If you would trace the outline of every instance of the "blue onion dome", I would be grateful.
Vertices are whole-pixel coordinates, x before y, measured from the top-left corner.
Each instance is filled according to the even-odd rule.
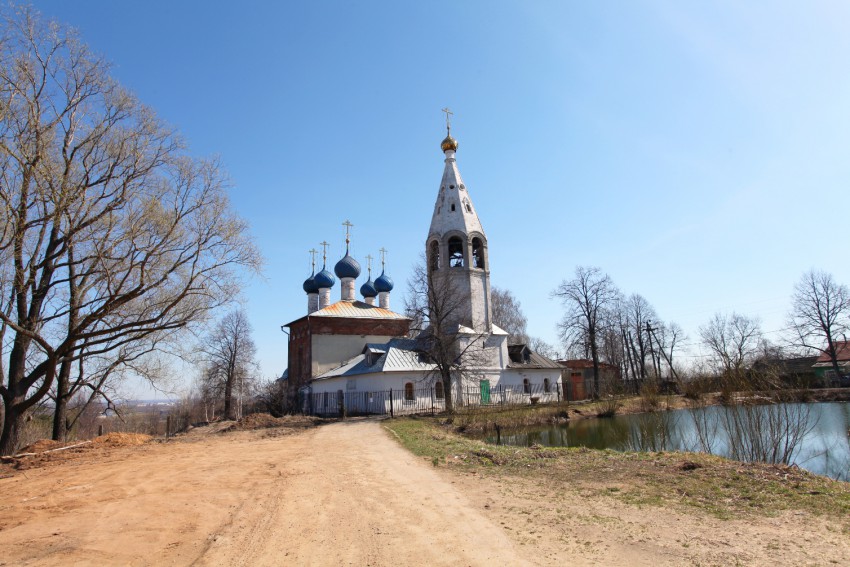
[[[376,279],[374,283],[375,289],[379,292],[389,292],[393,289],[394,285],[393,280],[382,271],[382,274]]]
[[[309,278],[304,281],[303,286],[303,290],[308,294],[314,293],[318,293],[318,287],[315,281],[315,272]]]
[[[361,271],[359,263],[347,253],[334,267],[334,271],[339,278],[356,278],[360,275]]]
[[[372,282],[371,277],[368,281],[361,286],[360,291],[361,295],[365,298],[373,298],[377,296],[378,292],[373,281]]]
[[[326,269],[322,268],[324,269],[317,274],[313,278],[317,289],[326,288],[331,288],[335,284],[336,280],[332,273],[331,273]]]

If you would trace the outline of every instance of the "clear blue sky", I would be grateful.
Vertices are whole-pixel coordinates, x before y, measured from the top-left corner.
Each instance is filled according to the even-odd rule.
[[[445,134],[441,107],[455,111],[453,131],[460,143],[458,163],[489,239],[492,284],[512,290],[522,303],[532,334],[554,342],[561,309],[549,293],[580,264],[602,267],[626,293],[644,294],[663,319],[677,321],[696,343],[697,329],[716,311],[737,311],[762,318],[765,331],[782,329],[793,285],[804,271],[816,266],[850,285],[850,263],[847,256],[850,152],[850,4],[843,2],[286,2],[35,1],[42,13],[78,28],[89,45],[114,63],[114,76],[183,133],[197,155],[219,154],[233,178],[232,202],[248,220],[268,263],[265,277],[244,290],[265,377],[279,374],[286,367],[286,338],[279,326],[303,315],[307,305],[300,283],[309,275],[308,250],[324,239],[332,243],[330,264],[343,255],[343,219],[354,222],[353,251],[358,260],[384,246],[390,251],[388,271],[397,283],[392,305],[401,308],[406,279],[424,244],[443,166],[439,143]]]

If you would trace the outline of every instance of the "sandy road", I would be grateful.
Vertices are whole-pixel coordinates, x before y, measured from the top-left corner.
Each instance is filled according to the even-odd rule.
[[[504,532],[472,507],[455,483],[397,446],[378,422],[351,420],[288,436],[274,436],[274,430],[245,432],[204,438],[195,442],[181,442],[118,450],[103,459],[73,461],[60,466],[35,469],[0,481],[0,533],[1,565],[61,564],[204,565],[521,565],[525,562]]]
[[[282,428],[191,436],[177,442],[158,443],[87,453],[59,465],[21,471],[0,481],[0,565],[524,565],[526,560],[541,565],[619,565],[655,567],[689,565],[850,565],[850,545],[843,527],[829,518],[788,510],[775,516],[720,519],[695,510],[631,505],[611,496],[613,490],[627,489],[587,477],[570,485],[538,475],[488,476],[431,464],[404,451],[378,421],[357,419],[287,435]]]

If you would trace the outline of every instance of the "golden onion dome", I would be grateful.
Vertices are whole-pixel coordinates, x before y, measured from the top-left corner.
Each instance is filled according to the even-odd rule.
[[[456,152],[458,148],[458,143],[456,139],[455,139],[449,134],[441,143],[441,148],[443,152],[451,150]]]

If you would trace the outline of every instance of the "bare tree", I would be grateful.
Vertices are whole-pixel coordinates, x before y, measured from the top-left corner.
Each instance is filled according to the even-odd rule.
[[[557,360],[559,357],[559,352],[555,346],[538,337],[530,337],[528,345],[531,350],[553,360]]]
[[[522,311],[521,305],[518,299],[509,290],[496,287],[491,287],[491,297],[492,319],[495,324],[504,330],[509,333],[508,344],[526,344],[530,341],[527,332],[527,320]]]
[[[620,309],[622,314],[619,319],[621,326],[620,332],[633,367],[633,371],[636,372],[635,378],[642,382],[647,378],[647,360],[653,353],[651,330],[653,323],[657,323],[658,317],[654,309],[644,297],[638,294],[632,294],[621,302]],[[650,363],[655,369],[656,363],[650,358]]]
[[[837,283],[830,274],[822,271],[811,270],[804,274],[795,287],[792,302],[789,324],[794,335],[793,342],[795,346],[825,354],[829,357],[836,376],[840,375],[837,342],[847,342],[846,334],[850,325],[850,292],[845,285]]]
[[[209,385],[211,391],[220,392],[224,407],[224,418],[231,420],[241,417],[241,404],[237,403],[243,396],[252,380],[257,368],[255,359],[256,347],[251,335],[251,328],[247,316],[243,310],[234,310],[223,317],[206,339],[202,348],[206,364],[205,380]],[[239,396],[234,402],[234,392]]]
[[[698,330],[703,344],[711,352],[707,362],[718,381],[724,403],[733,403],[734,392],[760,391],[773,390],[779,386],[778,373],[774,365],[765,365],[761,368],[754,367],[754,363],[761,357],[766,347],[762,334],[759,321],[733,312],[730,316],[718,313],[704,326]]]
[[[580,266],[576,268],[574,279],[564,280],[553,293],[553,296],[560,298],[565,308],[565,314],[559,326],[562,338],[567,345],[585,344],[589,350],[593,364],[594,380],[594,396],[598,397],[600,392],[599,377],[599,351],[598,340],[601,329],[604,324],[606,312],[613,307],[619,293],[609,276],[601,272],[600,268]]]
[[[717,312],[705,326],[700,327],[699,333],[703,343],[709,350],[711,354],[711,363],[718,374],[730,376],[740,376],[758,355],[761,336],[760,324],[758,320],[734,312],[729,316]]]
[[[111,410],[120,415],[120,411],[113,398],[112,385],[129,375],[145,379],[152,383],[160,382],[164,376],[165,368],[162,358],[157,357],[160,337],[153,337],[153,340],[141,340],[125,344],[111,352],[93,355],[88,355],[84,347],[74,358],[68,357],[59,365],[54,388],[48,395],[54,404],[52,439],[61,441],[65,440],[80,418],[90,408],[105,401],[105,410]],[[72,400],[77,400],[77,406],[73,412],[69,411],[68,403]]]
[[[461,291],[450,271],[444,270],[428,270],[424,256],[414,267],[413,272],[408,281],[408,291],[405,302],[405,314],[413,320],[422,322],[422,328],[414,330],[422,356],[435,366],[431,378],[442,382],[447,413],[454,411],[454,385],[460,387],[463,379],[489,363],[487,359],[485,345],[489,333],[466,331],[460,323],[470,298]]]
[[[100,356],[160,333],[176,332],[204,319],[211,310],[230,301],[238,291],[240,269],[258,270],[261,262],[244,222],[231,211],[225,191],[226,178],[217,162],[186,157],[179,139],[155,115],[109,77],[107,64],[88,50],[75,33],[53,23],[44,23],[32,9],[3,9],[0,33],[0,206],[3,210],[0,240],[4,297],[0,309],[5,383],[0,386],[4,409],[0,454],[13,453],[25,412],[49,394],[58,373],[71,374],[68,366],[84,356]]]
[[[673,361],[677,349],[687,338],[682,328],[676,322],[672,322],[665,324],[659,324],[657,331],[652,333],[662,357],[668,365],[669,373],[668,377],[673,378],[679,381],[678,373]]]

